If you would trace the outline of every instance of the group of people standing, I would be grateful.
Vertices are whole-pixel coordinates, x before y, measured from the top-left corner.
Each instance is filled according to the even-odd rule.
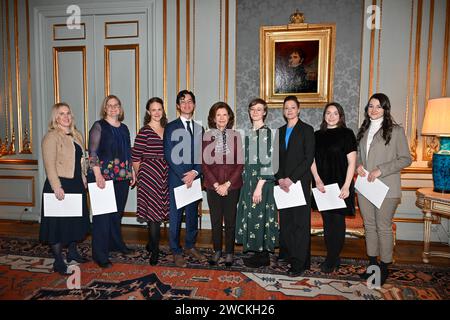
[[[266,102],[261,99],[253,99],[247,107],[251,126],[243,141],[239,132],[234,129],[234,113],[228,104],[219,101],[210,108],[207,131],[193,119],[195,107],[195,94],[184,89],[177,94],[176,105],[180,117],[168,123],[162,100],[156,97],[147,102],[144,123],[131,147],[129,130],[123,122],[124,117],[122,105],[118,97],[112,95],[105,98],[102,105],[102,119],[94,123],[89,134],[89,168],[84,160],[81,134],[75,127],[70,107],[64,103],[54,104],[48,132],[42,142],[43,156],[47,177],[43,193],[54,193],[57,199],[64,199],[64,193],[81,193],[85,199],[86,182],[95,182],[99,188],[104,188],[106,180],[113,180],[118,212],[92,217],[92,257],[101,268],[110,268],[109,251],[117,251],[127,254],[131,252],[122,239],[120,227],[129,187],[137,184],[137,220],[148,223],[150,264],[158,264],[160,228],[162,221],[169,221],[169,244],[175,266],[186,267],[186,256],[215,266],[223,258],[226,266],[233,266],[235,244],[242,244],[245,255],[243,259],[245,265],[252,268],[270,265],[270,255],[279,246],[278,261],[285,260],[290,266],[288,276],[299,276],[310,267],[310,239],[311,207],[316,208],[311,192],[311,185],[324,193],[326,185],[337,183],[340,189],[340,198],[345,200],[346,208],[322,211],[327,257],[320,267],[322,272],[329,273],[338,268],[345,237],[345,216],[355,214],[354,172],[371,182],[378,178],[390,188],[380,209],[358,193],[358,200],[366,231],[366,244],[369,264],[380,266],[382,285],[386,280],[393,253],[392,219],[401,196],[400,185],[400,170],[412,163],[404,129],[395,123],[390,113],[391,107],[388,97],[381,93],[373,94],[365,108],[364,121],[356,137],[351,129],[346,127],[344,108],[335,102],[325,105],[320,129],[314,133],[313,127],[299,119],[300,104],[296,96],[286,96],[283,105],[283,115],[287,123],[277,130],[275,136],[265,122],[269,110]],[[89,228],[88,208],[83,200],[83,217],[71,218],[46,217],[42,209],[40,239],[50,244],[55,257],[54,270],[63,274],[68,273],[62,254],[62,246],[68,246],[67,262],[74,260],[80,263],[88,261],[77,251],[76,243],[85,237]],[[213,253],[208,260],[195,246],[198,230],[198,200],[177,209],[174,188],[185,185],[188,189],[200,177],[207,197],[211,218]],[[274,187],[278,186],[287,193],[296,182],[301,183],[307,205],[277,210],[274,198]],[[180,232],[184,212],[185,246],[180,247]],[[366,279],[371,275],[367,272],[360,275]]]

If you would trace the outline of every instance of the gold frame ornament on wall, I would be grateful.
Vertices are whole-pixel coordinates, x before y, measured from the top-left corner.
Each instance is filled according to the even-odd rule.
[[[284,98],[289,95],[296,95],[303,108],[313,108],[322,107],[333,99],[333,82],[336,28],[335,24],[309,24],[303,23],[303,19],[291,19],[292,23],[280,26],[260,26],[260,96],[268,103],[269,107],[276,108],[282,107]]]

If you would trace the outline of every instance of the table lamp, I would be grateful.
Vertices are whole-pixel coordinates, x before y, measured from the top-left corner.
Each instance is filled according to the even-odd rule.
[[[427,135],[440,137],[440,151],[433,153],[432,167],[434,186],[434,192],[450,193],[450,97],[442,97],[444,98],[430,99],[428,102],[425,114],[422,130],[422,135]]]

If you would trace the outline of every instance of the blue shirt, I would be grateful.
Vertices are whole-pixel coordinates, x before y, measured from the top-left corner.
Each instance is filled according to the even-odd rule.
[[[288,146],[289,139],[294,127],[287,127],[286,129],[285,142],[285,146],[287,150]]]

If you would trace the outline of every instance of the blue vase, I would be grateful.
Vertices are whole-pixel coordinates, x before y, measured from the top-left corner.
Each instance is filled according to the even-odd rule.
[[[434,184],[434,191],[444,193],[450,193],[450,154],[434,153],[432,161],[433,176]]]

